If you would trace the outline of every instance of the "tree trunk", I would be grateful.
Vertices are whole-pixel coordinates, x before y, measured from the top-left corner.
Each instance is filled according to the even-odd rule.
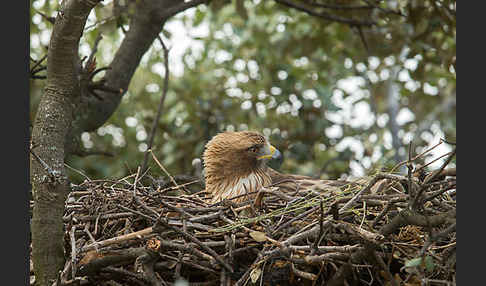
[[[33,152],[31,156],[31,180],[34,203],[33,216],[31,224],[32,254],[37,285],[51,285],[51,280],[56,279],[59,271],[63,267],[65,259],[63,245],[64,230],[63,223],[64,206],[69,190],[69,184],[64,167],[64,160],[68,155],[82,151],[77,138],[85,131],[92,131],[103,125],[117,108],[143,55],[149,48],[158,35],[165,21],[172,16],[189,8],[202,4],[206,0],[195,0],[188,2],[173,0],[137,1],[134,13],[131,17],[130,28],[114,58],[105,77],[107,86],[113,89],[121,89],[120,93],[102,92],[103,101],[86,94],[86,82],[80,83],[82,70],[78,53],[79,40],[82,35],[87,18],[90,12],[100,0],[63,0],[55,22],[48,51],[47,74],[47,83],[38,108],[32,132]]]
[[[58,271],[62,268],[64,261],[63,238],[64,233],[62,220],[65,202],[69,188],[69,182],[65,174],[64,163],[65,154],[64,149],[65,139],[70,127],[73,116],[73,104],[76,96],[79,96],[79,89],[77,77],[77,54],[79,42],[88,14],[99,1],[65,0],[65,5],[56,18],[48,51],[47,78],[47,83],[39,105],[32,133],[33,151],[37,156],[31,156],[31,179],[34,203],[31,231],[32,239],[32,253],[37,285],[51,285],[50,280],[56,279]]]

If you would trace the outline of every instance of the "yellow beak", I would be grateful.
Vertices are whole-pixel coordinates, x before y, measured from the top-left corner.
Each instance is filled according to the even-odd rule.
[[[257,157],[258,160],[265,159],[269,159],[276,158],[280,156],[281,156],[280,152],[273,146],[269,144],[264,149],[265,152],[264,155]]]

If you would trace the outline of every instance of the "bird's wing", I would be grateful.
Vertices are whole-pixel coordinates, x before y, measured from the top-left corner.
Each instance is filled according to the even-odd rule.
[[[291,174],[287,174],[281,173],[271,168],[268,168],[267,172],[270,176],[272,181],[272,186],[276,186],[282,191],[305,191],[312,190],[320,192],[328,192],[339,191],[341,188],[351,184],[350,182],[341,180],[330,180],[318,179],[307,176]]]

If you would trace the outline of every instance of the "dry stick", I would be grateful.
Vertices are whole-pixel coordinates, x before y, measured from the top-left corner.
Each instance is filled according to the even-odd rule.
[[[448,185],[441,187],[441,189],[433,193],[429,193],[427,197],[422,200],[425,202],[431,200],[432,200],[438,196],[452,189],[456,188],[456,183],[454,182],[450,182],[452,183],[448,183]]]
[[[339,210],[339,214],[341,214],[345,212],[347,210],[360,198],[362,194],[370,190],[372,186],[376,184],[378,181],[382,179],[382,177],[378,174],[369,182],[367,186],[360,191]]]
[[[106,272],[117,275],[122,276],[127,280],[132,282],[131,284],[147,285],[149,282],[146,278],[140,275],[124,269],[123,268],[119,268],[112,266],[108,266],[101,269],[102,272]]]
[[[417,169],[416,172],[418,172],[423,169],[437,161],[444,157],[449,155],[452,154],[452,150],[451,152],[446,153],[438,157],[426,164]]]
[[[178,255],[178,262],[177,262],[175,271],[174,280],[176,280],[181,277],[180,271],[181,271],[183,256],[184,254],[181,250]],[[183,218],[182,220],[183,226],[182,230],[185,232],[187,232],[187,220]],[[184,239],[184,247],[187,248],[187,243]]]
[[[169,225],[168,221],[165,218],[159,217],[158,222],[159,222],[165,227],[173,230],[184,237],[185,238],[190,240],[195,243],[214,257],[219,264],[225,268],[231,273],[233,273],[234,272],[231,266],[226,263],[214,250],[204,244],[198,239],[189,233],[179,229],[179,228]]]
[[[80,252],[84,252],[86,251],[95,249],[97,247],[102,247],[118,243],[136,238],[138,238],[148,234],[152,233],[153,231],[152,227],[149,227],[142,230],[134,232],[124,235],[112,238],[102,241],[91,244],[83,247],[80,251]]]
[[[413,189],[412,178],[413,166],[411,161],[412,143],[411,141],[409,144],[409,158],[407,163],[407,167],[408,173],[407,171],[408,184],[408,188],[409,200],[410,204],[412,201],[413,196],[414,198],[415,193]]]
[[[299,215],[290,220],[283,224],[273,231],[271,232],[274,234],[290,225],[295,221],[299,220],[309,215],[313,212],[317,210],[320,206],[318,205]]]
[[[206,267],[202,265],[201,261],[197,261],[197,263],[192,262],[190,261],[186,261],[182,260],[182,263],[188,266],[207,272],[217,275],[219,273],[213,269]],[[158,252],[162,259],[163,258],[170,259],[175,261],[178,259],[176,258],[166,254]],[[161,262],[157,262],[155,265],[156,268],[160,268],[162,263]],[[190,248],[183,250],[186,251],[189,249],[196,249],[194,248]],[[213,259],[212,257],[209,258]]]
[[[76,276],[76,249],[75,232],[76,226],[72,226],[70,231],[71,249],[71,269],[72,277],[70,278],[74,279]]]
[[[115,219],[134,216],[132,215],[134,214],[130,211],[131,212],[114,213],[102,215],[101,214],[95,215],[87,215],[75,218],[78,222],[82,222],[95,220],[97,221],[100,219]],[[65,223],[66,222],[70,220],[69,216],[62,219]],[[96,225],[94,233],[96,233]]]
[[[254,268],[254,266],[258,264],[259,260],[262,259],[263,254],[265,250],[265,246],[260,253],[259,251],[259,253],[254,261],[247,270],[234,285],[236,286],[240,286],[245,285],[248,279],[251,272]]]
[[[70,284],[66,283],[68,280],[68,274],[71,270],[72,264],[71,265],[71,260],[66,260],[65,265],[62,271],[58,277],[58,282],[54,285],[58,286],[63,285],[68,285]],[[70,281],[72,281],[80,278],[74,278]]]
[[[157,252],[155,252],[151,250],[147,250],[146,254],[142,255],[136,259],[143,263],[142,264],[143,269],[144,273],[143,276],[147,278],[146,279],[150,281],[150,285],[155,286],[165,286],[167,285],[163,279],[159,276],[158,278],[156,274],[155,273],[155,264],[156,260],[160,257]]]
[[[363,193],[364,193],[370,190],[376,183],[382,179],[388,179],[396,181],[405,181],[409,182],[407,178],[403,176],[393,174],[379,173],[369,182],[367,186],[360,191],[350,200],[342,207],[339,211],[340,214],[352,207],[352,204],[359,200]]]
[[[138,178],[140,171],[140,165],[137,169],[137,172],[134,180],[133,187],[133,199],[137,198],[136,197],[136,187]]]
[[[158,39],[162,46],[164,53],[164,65],[165,69],[164,82],[162,96],[160,100],[157,112],[152,125],[149,137],[147,151],[145,154],[142,166],[142,170],[144,173],[147,167],[148,159],[148,154],[152,147],[153,142],[157,128],[157,124],[159,121],[166,96],[167,95],[169,80],[169,70],[168,57],[169,51],[165,45],[159,34]]]
[[[182,189],[183,191],[187,190],[183,187],[179,186],[172,176],[170,174],[165,168],[159,161],[153,153],[151,149],[150,149],[146,152],[150,152],[151,153],[153,158],[161,169],[163,170],[170,179],[172,183],[176,186],[177,189]]]
[[[91,54],[90,54],[86,63],[86,67],[87,66],[93,61],[94,56],[96,53],[97,52],[99,43],[102,38],[103,38],[101,33],[98,33],[98,34],[95,40]]]
[[[439,169],[436,170],[426,177],[423,183],[426,184],[431,181],[441,173],[443,169],[447,166],[455,155],[456,153],[456,148],[454,148],[454,149],[450,154],[449,156],[444,162]],[[412,205],[412,209],[416,209],[420,200],[422,193],[427,189],[427,185],[423,185],[415,197]]]
[[[396,202],[401,200],[401,198],[394,198],[387,202],[385,206],[379,214],[375,219],[372,224],[372,228],[375,228],[378,222],[386,215],[393,205]]]
[[[382,258],[373,250],[371,252],[374,257],[380,266],[384,271],[388,281],[390,281],[390,282],[392,286],[398,286],[397,282],[394,278],[390,271],[389,267],[385,264]]]
[[[291,262],[291,269],[292,271],[295,275],[308,280],[312,281],[316,281],[318,277],[316,274],[311,273],[300,270],[296,268],[293,262]]]
[[[180,208],[178,208],[162,200],[159,200],[157,201],[165,207],[169,208],[169,209],[179,213],[184,216],[189,217],[187,218],[192,218],[195,216],[187,212]]]
[[[279,248],[272,250],[267,252],[266,255],[270,257],[282,252],[283,251],[288,250],[291,245],[300,241],[306,239],[317,236],[319,232],[321,226],[317,225],[310,229],[293,235],[288,238],[279,244]],[[330,220],[326,220],[325,222],[324,220],[323,227],[325,228],[329,226],[331,222]]]
[[[320,208],[319,227],[319,234],[313,244],[313,250],[311,251],[312,255],[314,252],[317,252],[318,247],[323,237],[324,231],[324,214],[325,216],[323,209],[323,202],[321,199],[320,204]]]
[[[456,146],[453,151],[448,154],[450,154],[449,156],[444,162],[441,166],[441,167],[425,178],[424,183],[427,183],[431,181],[439,175],[450,162],[452,159],[456,154]]]
[[[440,225],[446,222],[451,218],[456,216],[456,210],[454,209],[445,213],[440,214],[431,216],[426,216],[412,211],[408,209],[403,209],[398,215],[393,218],[391,222],[383,226],[379,231],[382,235],[387,236],[392,233],[397,229],[403,226],[408,225],[412,225],[428,227],[432,227]]]
[[[47,58],[47,54],[46,53],[43,57],[36,62],[35,62],[34,66],[30,69],[31,71],[35,69]]]
[[[156,218],[151,217],[140,212],[129,208],[122,205],[117,205],[121,208],[128,211],[143,217],[149,219],[151,221],[155,222],[156,220]]]
[[[419,154],[411,159],[399,163],[392,168],[389,173],[393,173],[394,170],[403,165],[406,164],[411,161],[414,161],[421,157],[427,153],[431,151],[444,142],[441,139],[438,143],[430,148]],[[410,155],[410,150],[409,153]]]
[[[95,244],[95,246],[94,246],[96,251],[98,251],[97,243],[95,238],[94,238],[89,230],[90,224],[89,220],[85,225],[84,231],[89,237],[91,241],[91,242]]]
[[[188,253],[200,258],[203,259],[207,260],[212,264],[216,263],[215,259],[211,256],[199,250],[194,246],[190,247],[185,247],[187,246],[178,243],[174,243],[170,241],[162,240],[162,239],[158,241],[160,241],[161,247],[172,250],[177,250],[179,251]],[[173,259],[176,261],[179,261],[179,259],[174,257]],[[161,252],[163,251],[159,251],[160,255],[165,255]]]
[[[91,181],[91,179],[85,174],[81,171],[74,168],[65,163],[64,162],[64,166],[81,175],[87,179],[89,181]]]
[[[435,242],[439,239],[444,237],[451,233],[452,232],[456,231],[456,223],[454,223],[442,231],[433,235],[431,235],[427,241],[423,246],[420,252],[420,256],[423,256],[428,248]]]

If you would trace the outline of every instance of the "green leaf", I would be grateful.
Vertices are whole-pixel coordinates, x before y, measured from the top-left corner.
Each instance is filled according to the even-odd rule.
[[[428,272],[432,272],[434,269],[435,265],[431,256],[425,256],[425,258],[423,262],[423,264]],[[422,257],[419,257],[412,259],[405,262],[405,267],[414,267],[421,266],[422,264]]]

